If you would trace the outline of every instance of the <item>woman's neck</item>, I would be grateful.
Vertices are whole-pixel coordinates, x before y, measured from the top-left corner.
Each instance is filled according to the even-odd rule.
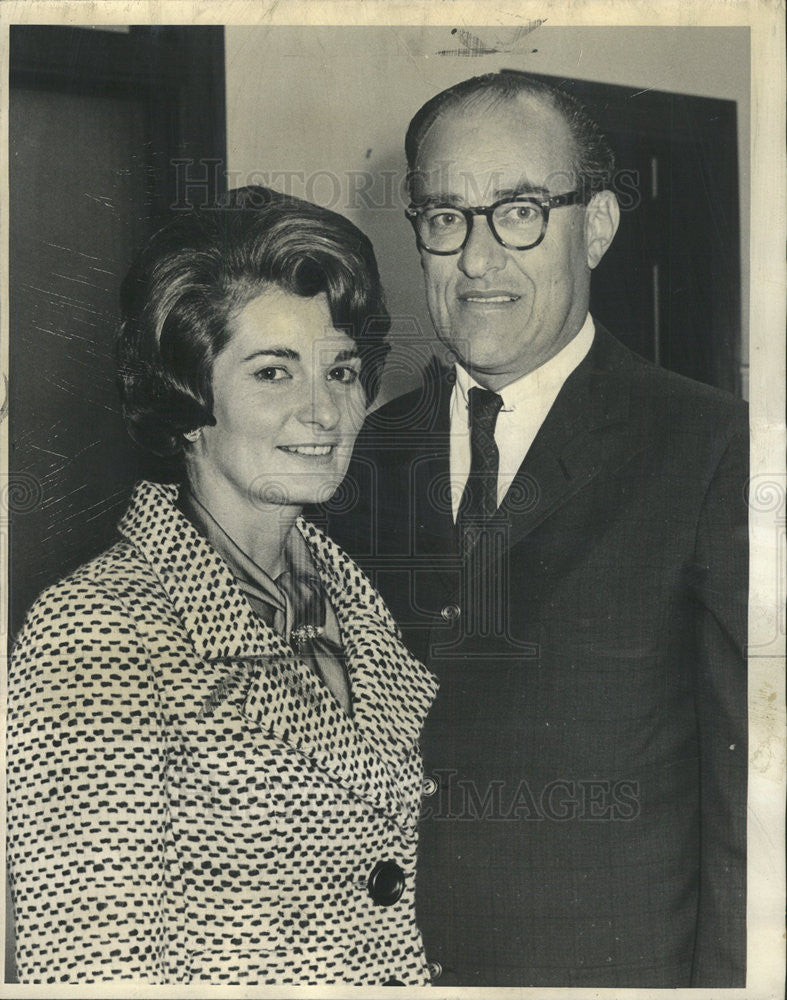
[[[210,480],[193,475],[190,470],[186,480],[186,487],[197,501],[203,506],[240,549],[274,580],[285,568],[284,553],[288,536],[301,510],[296,506],[256,503],[234,491],[227,483],[217,484]]]

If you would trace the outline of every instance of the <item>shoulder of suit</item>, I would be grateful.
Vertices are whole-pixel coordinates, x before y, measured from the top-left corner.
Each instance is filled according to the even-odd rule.
[[[364,429],[366,433],[395,428],[406,434],[409,430],[426,431],[435,429],[440,410],[440,404],[451,394],[454,378],[453,370],[445,368],[433,362],[419,374],[419,384],[413,389],[388,401],[371,413],[367,419]]]
[[[632,408],[645,416],[651,414],[662,423],[678,422],[696,426],[706,422],[718,428],[724,424],[740,430],[748,427],[748,404],[730,393],[671,371],[637,355],[601,326],[592,356],[593,363],[602,375],[609,373],[629,385]]]

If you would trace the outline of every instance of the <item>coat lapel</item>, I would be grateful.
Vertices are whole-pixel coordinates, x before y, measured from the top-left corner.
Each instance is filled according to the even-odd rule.
[[[119,526],[120,533],[132,543],[152,567],[180,618],[199,658],[207,660],[258,656],[267,646],[267,635],[261,632],[260,623],[222,559],[175,506],[178,493],[177,485],[140,482],[135,489],[130,507]]]
[[[412,806],[403,795],[398,772],[415,745],[438,685],[431,673],[408,653],[397,637],[396,627],[386,607],[355,565],[319,529],[299,518],[298,527],[307,543],[338,620],[344,648],[352,703],[352,717],[345,714],[327,688],[303,660],[293,656],[274,632],[281,654],[270,659],[253,673],[243,710],[250,720],[304,752],[323,770],[402,824],[413,821]]]
[[[226,676],[205,693],[201,713],[209,716],[242,675],[247,684],[239,708],[250,724],[304,752],[324,771],[399,822],[411,821],[411,808],[404,800],[397,772],[416,741],[437,686],[431,674],[402,647],[387,609],[354,564],[315,527],[299,519],[299,525],[337,616],[345,647],[353,715],[346,715],[322,681],[274,630],[265,625],[254,613],[221,558],[176,508],[177,487],[140,483],[120,529],[151,564],[180,617],[200,659],[228,661]]]
[[[359,730],[392,765],[399,765],[417,740],[437,688],[436,678],[401,644],[398,629],[383,601],[356,565],[331,541],[313,525],[299,519],[298,524],[309,546],[340,625],[352,692],[354,719]]]

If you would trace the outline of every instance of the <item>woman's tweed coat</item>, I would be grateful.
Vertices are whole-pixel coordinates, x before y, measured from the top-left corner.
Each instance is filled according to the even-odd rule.
[[[13,657],[9,686],[8,750],[9,861],[15,903],[19,976],[22,982],[86,982],[133,977],[156,983],[380,984],[426,984],[429,978],[415,921],[413,893],[422,770],[417,738],[436,689],[435,679],[402,647],[389,612],[356,566],[312,524],[298,520],[338,619],[345,648],[354,715],[347,717],[319,679],[252,611],[224,563],[174,506],[176,487],[140,483],[120,527],[122,541],[41,596],[27,618]],[[392,906],[377,905],[366,887],[371,870],[380,861],[396,861],[405,873],[405,892]]]

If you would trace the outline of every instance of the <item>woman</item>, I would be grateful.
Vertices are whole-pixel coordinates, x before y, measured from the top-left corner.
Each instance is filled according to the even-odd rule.
[[[134,438],[157,453],[182,457],[181,486],[139,483],[112,548],[43,594],[30,612],[15,649],[10,676],[8,761],[9,859],[15,905],[20,982],[63,982],[135,978],[158,983],[424,984],[429,981],[413,906],[416,831],[422,775],[417,736],[436,689],[434,678],[404,650],[384,603],[353,563],[319,530],[299,517],[302,505],[330,497],[342,480],[364,412],[378,385],[388,322],[371,245],[353,225],[330,211],[261,188],[235,191],[225,207],[191,212],[155,236],[123,285],[119,384],[127,423]]]

